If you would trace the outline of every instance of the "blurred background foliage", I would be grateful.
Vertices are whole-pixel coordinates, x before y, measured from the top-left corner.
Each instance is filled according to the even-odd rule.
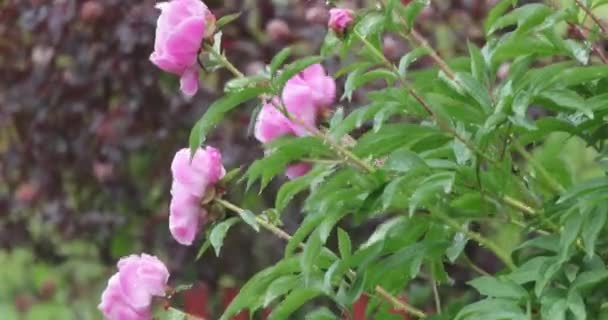
[[[269,236],[255,235],[245,227],[238,227],[227,240],[221,257],[216,259],[209,250],[198,262],[193,259],[202,240],[191,247],[180,246],[169,236],[167,222],[170,177],[169,166],[174,152],[185,145],[190,128],[215,98],[221,95],[222,85],[230,76],[224,72],[204,75],[202,90],[190,101],[180,95],[176,78],[159,71],[147,60],[152,48],[157,11],[152,0],[0,0],[0,319],[100,319],[96,308],[101,291],[120,256],[142,251],[156,254],[169,264],[174,285],[199,281],[208,284],[213,293],[220,287],[241,283],[257,270],[273,262],[282,252],[282,246]],[[208,4],[217,17],[242,10],[243,16],[224,29],[223,45],[230,59],[248,75],[259,72],[277,51],[290,44],[300,57],[317,52],[326,32],[327,11],[325,1],[267,0],[208,0]],[[487,11],[495,3],[490,0],[438,0],[421,14],[417,25],[445,58],[454,57],[467,51],[465,39],[483,44],[482,22]],[[254,105],[231,115],[231,120],[215,130],[207,143],[222,149],[226,168],[241,166],[262,155],[262,149],[248,133],[251,111]],[[566,180],[596,175],[598,169],[589,165],[593,156],[579,140],[556,136],[542,147],[535,150],[534,157],[553,157],[561,149],[560,157],[551,160],[557,170],[563,170]],[[384,54],[395,62],[410,49],[394,35],[388,34],[383,39]],[[243,207],[260,210],[273,200],[270,191],[261,196],[256,193],[243,194]],[[431,293],[428,287],[414,285],[409,300],[426,300]],[[286,229],[293,230],[300,218],[294,206],[286,217]],[[372,5],[374,1],[341,1],[342,5],[354,8]],[[519,235],[505,229],[498,237],[507,244]],[[432,61],[421,58],[415,68],[431,67]],[[332,73],[339,69],[338,60],[325,64]],[[355,91],[351,104],[361,104],[362,94]],[[488,256],[483,266],[490,271],[496,262]],[[373,225],[356,229],[362,233],[369,233]]]

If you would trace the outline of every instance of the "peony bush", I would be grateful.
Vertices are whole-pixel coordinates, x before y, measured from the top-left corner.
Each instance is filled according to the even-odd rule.
[[[191,131],[188,147],[177,152],[171,166],[172,180],[169,228],[176,241],[186,246],[201,243],[201,252],[212,246],[218,256],[229,229],[242,221],[258,232],[269,232],[286,241],[283,259],[252,276],[220,318],[225,320],[246,309],[251,315],[271,307],[270,319],[349,319],[348,310],[362,297],[367,297],[366,314],[373,319],[396,319],[398,313],[421,319],[608,319],[605,301],[607,236],[606,117],[608,113],[608,65],[602,48],[595,44],[607,35],[601,21],[593,12],[606,1],[576,1],[571,4],[520,4],[512,0],[499,1],[487,16],[484,32],[487,40],[481,48],[468,42],[469,55],[446,61],[415,28],[415,20],[428,4],[424,1],[377,1],[375,6],[360,10],[330,9],[326,37],[318,56],[294,58],[289,47],[280,51],[260,74],[245,76],[223,55],[221,28],[239,15],[216,19],[202,2],[195,0],[174,0],[161,3],[152,63],[165,71],[179,75],[183,94],[195,95],[201,74],[225,68],[236,77],[225,84],[225,95],[213,103]],[[170,301],[179,289],[168,287],[169,272],[157,258],[145,255],[124,257],[103,294],[100,308],[108,319],[151,319],[154,301]],[[205,145],[205,137],[235,108],[253,105],[254,135],[266,152],[264,156],[244,169],[224,170],[220,150]],[[273,178],[283,182],[273,207],[256,213],[232,201],[232,190],[240,183],[263,192]],[[413,48],[396,63],[385,56],[383,34],[390,32],[407,40]],[[281,212],[301,193],[305,198],[301,204],[301,223],[291,235],[281,226]],[[349,101],[354,93],[364,94],[367,102],[346,115],[339,103]],[[176,308],[158,309],[159,318],[183,319],[187,316]],[[322,65],[327,59],[341,59],[344,68],[329,72]],[[370,230],[365,239],[354,239],[347,230],[356,227]],[[435,67],[421,70],[415,68],[417,59],[431,59]],[[468,287],[465,297],[449,295],[450,287]],[[415,299],[415,287],[428,289],[421,299]],[[344,88],[338,88],[336,78],[344,78]],[[577,38],[563,28],[580,31]]]

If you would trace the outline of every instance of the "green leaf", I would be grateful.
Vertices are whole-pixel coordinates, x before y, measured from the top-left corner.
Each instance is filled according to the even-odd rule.
[[[218,19],[216,23],[216,27],[218,30],[222,28],[224,26],[232,22],[240,17],[241,13],[242,12],[239,12],[235,13],[223,16],[219,19]]]
[[[366,84],[379,80],[385,80],[389,86],[396,80],[396,75],[392,71],[385,69],[378,69],[367,71],[363,69],[358,69],[353,72],[349,74],[346,81],[343,96],[342,94],[341,100],[346,98],[350,101],[352,97],[352,93],[357,89]]]
[[[224,89],[224,93],[238,92],[244,89],[254,87],[261,87],[265,84],[263,83],[268,81],[268,77],[261,75],[254,75],[252,76],[240,77],[230,80],[225,84]]]
[[[333,155],[330,149],[319,139],[315,137],[303,137],[299,138],[289,137],[281,137],[266,145],[269,152],[264,158],[256,160],[248,169],[244,175],[247,179],[247,189],[257,180],[261,178],[260,189],[260,193],[274,177],[285,170],[287,166],[295,162],[299,162],[303,157],[320,158],[327,158]]]
[[[323,294],[320,290],[312,288],[299,288],[294,290],[280,303],[274,308],[272,312],[269,316],[268,320],[280,320],[289,319],[291,315],[295,311],[308,301]]]
[[[277,71],[284,63],[291,54],[292,53],[292,49],[291,47],[287,47],[285,48],[284,48],[274,56],[270,64],[270,71],[272,75],[275,75]]]
[[[338,237],[339,251],[342,258],[345,259],[349,258],[351,254],[352,246],[350,238],[347,232],[340,228],[338,228]]]
[[[473,78],[470,74],[464,73],[456,73],[456,82],[462,85],[467,93],[482,107],[482,110],[484,110],[488,113],[491,111],[493,104],[492,100],[487,90],[480,82]]]
[[[564,224],[564,229],[562,232],[560,239],[560,250],[559,254],[562,262],[565,262],[568,256],[570,248],[576,239],[579,233],[583,220],[583,215],[581,214],[576,209],[570,215],[567,219]]]
[[[407,70],[412,63],[413,63],[420,58],[428,54],[430,52],[424,47],[419,47],[409,52],[401,58],[398,66],[399,74],[401,77],[405,78],[407,74]]]
[[[221,248],[222,248],[224,239],[229,229],[240,220],[236,217],[232,217],[214,226],[210,233],[209,240],[214,249],[217,257],[219,256]]]
[[[399,149],[391,153],[387,159],[384,165],[384,169],[400,172],[408,172],[417,169],[422,169],[426,171],[430,171],[430,169],[424,160],[416,153],[404,148],[405,149]]]
[[[547,295],[541,298],[541,320],[566,320],[566,312],[568,308],[567,302],[565,298],[552,296]]]
[[[471,73],[476,81],[482,84],[485,89],[489,83],[488,66],[482,53],[476,45],[468,41],[467,46],[468,44],[469,53],[471,57]]]
[[[288,243],[285,249],[285,257],[288,257],[292,255],[296,248],[300,246],[306,237],[322,222],[325,217],[317,212],[307,215],[304,220],[288,242]]]
[[[333,169],[328,169],[324,167],[315,167],[305,175],[294,179],[287,182],[282,185],[277,193],[275,201],[275,208],[278,210],[283,210],[293,198],[297,194],[306,190],[313,184],[313,182],[326,176],[332,173]]]
[[[430,0],[413,0],[402,10],[402,14],[404,18],[407,23],[407,28],[412,28],[415,22],[416,18],[420,13],[426,6],[430,5]]]
[[[307,280],[309,279],[315,267],[318,258],[322,248],[322,240],[319,234],[320,233],[316,231],[311,234],[306,243],[303,250],[300,261],[302,270]]]
[[[428,204],[429,201],[433,202],[438,200],[443,194],[449,194],[451,191],[454,183],[455,175],[453,172],[441,172],[432,175],[423,180],[411,196],[409,206],[409,212],[410,216],[413,215],[419,205],[423,205]]]
[[[251,312],[255,312],[255,310],[263,304],[266,290],[273,281],[281,276],[293,274],[299,270],[299,257],[294,257],[281,260],[274,265],[263,270],[257,273],[242,287],[237,295],[225,310],[220,319],[221,320],[227,320],[240,311],[247,308]]]
[[[348,290],[343,290],[339,291],[336,298],[339,303],[343,305],[350,305],[358,299],[364,291],[367,277],[367,272],[358,272],[355,281]]]
[[[265,291],[263,306],[267,307],[277,298],[287,293],[301,284],[300,277],[295,275],[287,275],[278,278],[273,281],[268,287]]]
[[[239,215],[245,223],[246,223],[257,232],[259,232],[260,228],[258,224],[256,215],[252,212],[249,210],[244,210],[240,212],[239,211]]]
[[[334,32],[329,31],[326,35],[323,42],[321,47],[320,52],[323,57],[328,57],[338,50],[340,48],[341,40]]]
[[[572,287],[578,290],[586,290],[594,287],[608,279],[608,271],[604,268],[600,268],[602,269],[597,269],[580,273],[577,277],[575,281],[573,282]]]
[[[208,133],[211,129],[222,121],[226,113],[247,101],[257,97],[265,92],[266,89],[262,88],[248,88],[241,91],[228,94],[211,104],[206,112],[197,122],[190,132],[189,144],[192,156],[205,140]]]
[[[310,66],[314,64],[320,63],[324,58],[320,56],[310,56],[295,61],[285,66],[278,76],[275,78],[274,84],[277,89],[283,87],[287,81],[296,75],[303,70]]]
[[[385,16],[377,12],[371,12],[366,15],[356,24],[354,28],[355,32],[364,38],[366,38],[370,35],[377,34],[383,30],[385,21]]]
[[[305,320],[336,320],[341,319],[335,315],[332,311],[325,307],[321,307],[306,315]]]
[[[529,4],[519,7],[512,11],[496,19],[493,24],[489,27],[488,34],[491,34],[497,30],[517,23],[516,33],[521,35],[527,32],[533,28],[540,25],[553,11],[547,5],[532,3],[534,4]]]
[[[507,320],[505,319],[514,320],[529,320],[519,306],[518,303],[513,300],[501,299],[486,299],[465,306],[457,315],[453,320]]]
[[[486,20],[484,24],[484,29],[487,36],[491,34],[490,30],[495,28],[493,26],[499,18],[503,16],[508,9],[516,4],[517,0],[502,0],[494,6],[489,12]]]
[[[461,232],[457,232],[454,236],[453,242],[451,246],[446,250],[446,256],[451,263],[454,263],[463,251],[469,239],[467,238],[465,234]]]
[[[498,298],[507,298],[519,300],[527,297],[528,295],[525,289],[514,282],[505,278],[497,278],[488,276],[484,276],[475,279],[468,282],[468,284],[475,288],[480,294],[487,296]]]
[[[568,309],[572,312],[577,320],[587,320],[587,314],[585,304],[583,299],[581,295],[575,290],[569,290],[567,300]]]
[[[211,242],[209,238],[207,238],[204,243],[203,243],[199,249],[195,258],[195,260],[199,260],[202,256],[208,249],[211,245]]]
[[[191,316],[184,312],[175,308],[168,308],[167,310],[162,313],[162,320],[195,320],[199,318],[192,316]]]
[[[569,87],[578,85],[601,79],[608,77],[608,65],[592,65],[594,66],[578,67],[573,67],[562,71],[552,79],[551,78],[551,83],[555,83],[565,87]]]
[[[595,248],[595,244],[599,236],[601,231],[605,225],[608,212],[605,206],[600,206],[593,209],[587,216],[584,222],[582,227],[581,234],[586,253],[588,258],[593,257]]]

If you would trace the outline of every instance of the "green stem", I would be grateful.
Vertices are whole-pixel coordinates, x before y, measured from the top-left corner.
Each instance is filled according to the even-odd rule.
[[[438,210],[433,211],[433,215],[441,220],[454,229],[459,231],[463,233],[481,245],[487,248],[493,252],[509,269],[513,270],[517,267],[513,262],[509,254],[502,248],[495,243],[491,240],[484,237],[480,234],[469,230],[470,229],[465,228],[457,221],[441,212]]]
[[[432,286],[434,299],[436,311],[437,314],[441,314],[442,312],[441,301],[438,289],[437,282],[433,277],[431,280],[431,284]]]
[[[260,216],[256,215],[256,222],[265,229],[271,232],[278,237],[284,240],[288,241],[293,237],[286,232],[281,229]],[[233,211],[241,216],[245,214],[245,210],[229,202],[215,197],[214,201],[229,210]]]
[[[578,6],[595,22],[603,33],[606,33],[608,30],[604,26],[599,18],[588,8],[579,0],[574,0],[577,5]]]
[[[533,216],[538,214],[537,213],[537,212],[532,208],[526,204],[520,201],[509,196],[505,195],[506,196],[503,196],[501,200],[506,204],[514,208],[515,209],[520,211],[525,214]]]
[[[216,51],[211,45],[207,44],[203,45],[207,51],[214,57],[227,69],[234,75],[239,78],[242,78],[246,76],[236,68],[224,55],[219,52]]]
[[[406,311],[412,315],[421,318],[426,318],[427,316],[424,312],[398,299],[385,290],[382,286],[375,286],[375,292],[388,302],[392,304],[394,308]],[[263,228],[280,238],[287,241],[291,240],[292,236],[260,216],[256,215],[256,222]],[[238,214],[240,218],[245,212],[245,210],[230,202],[219,198],[215,198],[214,201],[218,204],[231,211]],[[356,277],[356,273],[352,270],[349,270],[349,274],[353,277]],[[304,245],[300,243],[299,248],[303,249]],[[330,250],[324,247],[324,249],[329,251]]]

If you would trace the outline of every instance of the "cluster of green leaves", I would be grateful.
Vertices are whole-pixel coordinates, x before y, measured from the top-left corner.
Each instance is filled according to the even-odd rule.
[[[472,276],[467,288],[477,291],[477,298],[464,303],[446,296],[444,311],[432,315],[432,319],[605,319],[608,315],[604,302],[607,292],[603,285],[608,276],[605,260],[608,246],[605,227],[607,214],[608,180],[605,174],[608,103],[608,66],[595,63],[591,47],[599,32],[596,27],[586,41],[565,38],[564,25],[584,23],[585,14],[575,3],[558,9],[542,4],[528,4],[516,7],[517,0],[501,0],[489,14],[485,24],[487,42],[481,49],[470,43],[468,55],[448,61],[448,69],[409,70],[418,58],[431,54],[430,47],[415,48],[394,65],[382,56],[383,32],[407,33],[426,1],[413,1],[407,7],[395,0],[359,13],[356,24],[341,38],[329,32],[319,57],[307,57],[283,66],[291,52],[287,49],[279,53],[263,75],[238,79],[227,84],[226,96],[214,103],[192,131],[190,146],[196,148],[227,111],[264,94],[277,94],[288,79],[304,68],[336,54],[354,61],[335,74],[346,76],[343,99],[350,99],[354,91],[365,88],[368,102],[346,116],[338,110],[321,137],[284,138],[267,145],[268,155],[254,162],[243,175],[248,188],[259,181],[261,191],[291,163],[304,159],[317,160],[309,173],[283,184],[277,194],[274,211],[280,213],[298,193],[308,193],[301,209],[303,221],[287,244],[283,260],[251,277],[221,319],[228,319],[242,309],[253,311],[272,305],[271,319],[286,319],[311,300],[332,308],[308,309],[310,319],[338,319],[337,310],[346,310],[364,292],[371,297],[367,312],[375,319],[391,319],[391,304],[374,293],[379,286],[398,297],[415,279],[448,287],[455,283],[446,266],[469,261],[464,252],[468,243],[477,243],[500,259],[505,267],[495,275]],[[338,225],[365,225],[372,221],[382,221],[367,239],[354,239]],[[230,219],[211,227],[211,242],[218,253],[227,230],[238,220]],[[501,233],[510,225],[517,233],[506,241]],[[370,89],[368,84],[382,81],[387,85],[381,89]],[[531,117],[530,109],[542,110],[542,117]],[[603,5],[605,1],[588,1],[589,8]],[[498,75],[500,67],[508,66],[508,75]],[[335,144],[345,146],[347,153],[335,148]]]

